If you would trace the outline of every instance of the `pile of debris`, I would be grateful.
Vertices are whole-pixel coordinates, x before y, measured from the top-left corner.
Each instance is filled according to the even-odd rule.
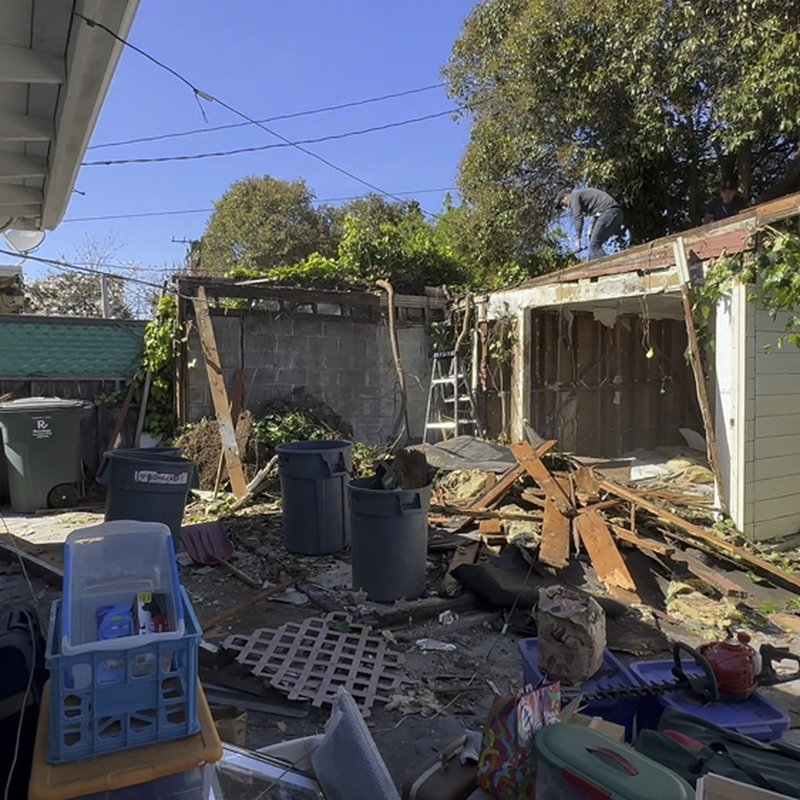
[[[766,559],[734,537],[728,538],[683,516],[709,518],[708,496],[700,492],[642,486],[634,488],[612,480],[574,458],[554,454],[555,440],[540,442],[537,447],[522,441],[508,448],[514,459],[502,473],[476,471],[452,473],[437,483],[437,504],[431,507],[430,523],[451,534],[459,534],[478,523],[478,542],[466,543],[455,552],[448,575],[479,558],[479,546],[494,552],[508,544],[519,545],[532,568],[543,575],[559,575],[585,554],[601,584],[609,595],[630,605],[645,605],[628,559],[630,551],[639,551],[655,562],[664,573],[685,576],[716,597],[745,599],[749,592],[726,573],[723,564],[752,573],[757,578],[797,594],[800,589],[800,578]],[[452,581],[446,581],[442,591],[452,591]],[[713,558],[713,566],[708,565],[706,556]]]

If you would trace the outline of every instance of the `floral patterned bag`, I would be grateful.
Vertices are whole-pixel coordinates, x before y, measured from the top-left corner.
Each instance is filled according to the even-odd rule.
[[[544,726],[559,720],[561,707],[560,684],[554,683],[538,689],[525,691],[520,697],[496,697],[490,708],[484,728],[481,753],[478,768],[478,785],[498,800],[532,800],[535,796],[535,776],[534,739],[536,732]]]

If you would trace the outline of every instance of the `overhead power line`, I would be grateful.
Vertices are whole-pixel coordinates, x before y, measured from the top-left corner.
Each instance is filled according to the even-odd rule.
[[[107,166],[187,161],[230,156],[263,151],[336,140],[387,130],[434,119],[457,113],[459,108],[451,108],[446,110],[382,125],[302,140],[288,141],[258,146],[245,147],[226,150],[167,156],[100,160],[83,162],[80,166]]]
[[[101,28],[114,39],[130,49],[136,52],[190,88],[202,110],[201,100],[216,103],[241,119],[260,128],[270,135],[290,145],[299,151],[320,162],[332,169],[382,195],[398,200],[400,198],[330,160],[299,144],[291,142],[288,138],[279,133],[228,103],[203,91],[193,84],[188,78],[162,62],[141,48],[133,44],[105,25],[84,15],[74,9],[72,14],[83,20],[88,26]],[[435,218],[440,215],[423,212]]]
[[[359,100],[302,111],[277,115],[260,119],[256,122],[263,123],[290,119],[356,107],[421,93],[445,87],[445,83],[441,82],[407,90]],[[130,145],[183,137],[251,126],[251,122],[240,122],[208,127],[185,130],[156,135],[146,136],[111,142],[105,142],[89,146],[87,150]]]
[[[192,209],[170,209],[157,211],[124,213],[118,214],[67,218],[62,220],[61,224],[77,222],[89,222],[166,216],[187,215],[214,212],[214,207]],[[446,192],[458,192],[458,187],[445,187],[394,193],[398,196],[408,196]],[[314,199],[315,204],[323,203],[344,202],[366,198],[370,195],[355,195],[349,196]]]

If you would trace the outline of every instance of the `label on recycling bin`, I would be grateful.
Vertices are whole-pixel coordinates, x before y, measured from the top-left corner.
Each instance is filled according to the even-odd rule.
[[[134,481],[139,483],[165,485],[180,485],[187,484],[188,480],[188,473],[184,472],[178,474],[161,472],[154,470],[136,470],[134,473]]]
[[[45,439],[50,438],[53,434],[53,430],[50,428],[49,417],[42,417],[38,418],[33,418],[34,426],[32,432],[33,437],[37,439]]]

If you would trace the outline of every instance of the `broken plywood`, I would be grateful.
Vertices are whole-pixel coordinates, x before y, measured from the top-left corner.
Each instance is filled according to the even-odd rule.
[[[597,511],[593,511],[577,516],[573,522],[588,553],[598,577],[605,585],[636,592],[636,586],[616,546],[606,523]]]
[[[544,517],[542,527],[542,541],[539,553],[539,560],[546,564],[558,568],[566,567],[569,561],[570,549],[570,519],[558,510],[551,498],[545,500]]]
[[[592,469],[586,466],[579,466],[573,476],[575,488],[575,493],[578,501],[581,505],[586,506],[599,501],[599,483]]]

